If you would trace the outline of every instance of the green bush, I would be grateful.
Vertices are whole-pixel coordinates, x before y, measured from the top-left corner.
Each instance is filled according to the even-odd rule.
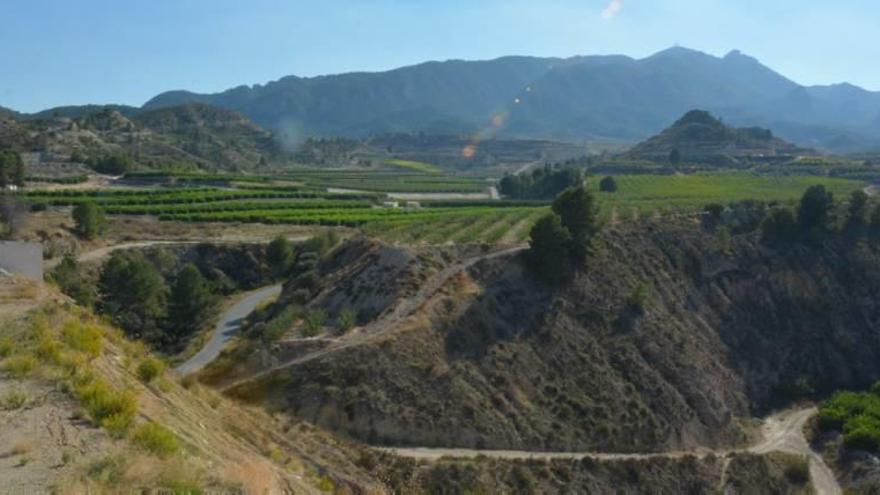
[[[796,239],[798,232],[797,222],[793,213],[789,208],[774,208],[763,222],[761,226],[762,240],[767,243],[780,243],[792,241]]]
[[[337,322],[340,332],[345,333],[352,329],[356,323],[356,315],[354,311],[350,309],[346,308],[341,311],[340,312],[337,318]]]
[[[99,356],[103,348],[102,329],[95,325],[73,320],[66,323],[62,329],[62,337],[67,345],[71,348],[78,351],[83,352],[93,357]]]
[[[136,398],[132,392],[114,389],[101,379],[94,379],[75,387],[74,392],[94,422],[108,430],[115,436],[123,436],[133,422],[138,410]]]
[[[253,337],[267,343],[274,342],[278,340],[293,327],[294,322],[300,317],[301,311],[299,307],[293,305],[289,305],[269,321],[265,323],[256,324],[253,328]]]
[[[37,367],[38,363],[35,357],[30,355],[11,356],[3,361],[3,370],[14,378],[23,378],[29,376]]]
[[[641,313],[645,310],[646,304],[649,297],[649,288],[646,283],[640,282],[633,289],[627,297],[625,303],[628,309]]]
[[[606,192],[610,193],[617,192],[618,186],[616,180],[611,176],[605,176],[600,182],[600,192]]]
[[[320,309],[314,309],[306,312],[304,319],[305,326],[303,330],[304,336],[309,337],[316,336],[322,330],[327,318],[326,310]]]
[[[177,437],[170,431],[157,423],[149,422],[138,427],[132,435],[132,441],[138,446],[159,457],[166,458],[176,454],[180,449],[179,443]]]
[[[819,409],[818,426],[824,431],[842,431],[844,435],[844,443],[848,448],[876,452],[880,449],[880,397],[872,391],[880,388],[876,383],[871,392],[862,393],[850,392],[840,392],[821,404]]]
[[[165,364],[161,361],[153,357],[149,357],[140,362],[137,368],[137,375],[140,380],[145,383],[150,383],[155,379],[162,374],[165,368]]]

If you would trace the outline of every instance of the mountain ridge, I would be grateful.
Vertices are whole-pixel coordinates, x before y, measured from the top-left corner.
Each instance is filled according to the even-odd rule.
[[[474,61],[458,60],[430,61],[379,72],[355,72],[307,77],[287,76],[262,84],[242,85],[217,93],[200,93],[184,90],[165,91],[148,100],[138,111],[191,103],[204,103],[240,112],[264,128],[299,138],[340,136],[360,138],[386,132],[482,133],[514,138],[548,139],[575,142],[606,139],[639,141],[660,131],[689,109],[703,108],[738,126],[767,126],[783,138],[803,146],[842,152],[857,151],[880,146],[880,94],[846,83],[821,86],[803,86],[767,67],[756,58],[734,49],[722,57],[682,47],[673,47],[640,59],[619,55],[589,55],[564,58],[516,56]]]

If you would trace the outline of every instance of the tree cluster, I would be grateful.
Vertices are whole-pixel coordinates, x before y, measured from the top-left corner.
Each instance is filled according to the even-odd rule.
[[[119,326],[131,335],[163,348],[174,348],[197,330],[207,318],[208,312],[215,306],[217,299],[213,286],[205,279],[197,267],[191,264],[184,266],[166,279],[156,265],[139,252],[119,252],[113,254],[102,269],[97,288],[98,298],[97,307],[100,312],[107,315]]]
[[[84,160],[88,166],[100,174],[115,175],[122,175],[134,169],[134,162],[130,156],[122,154],[112,154],[99,157],[94,157]]]
[[[870,212],[869,197],[864,191],[854,191],[850,197],[841,223],[835,221],[835,201],[833,194],[820,185],[810,187],[803,195],[796,210],[780,206],[772,209],[762,224],[762,240],[768,243],[782,243],[803,240],[814,241],[833,231],[837,231],[840,223],[845,234],[858,235],[867,232],[865,230],[880,231],[880,205],[875,206]]]
[[[499,190],[506,197],[521,199],[536,199],[553,198],[568,188],[583,184],[584,176],[580,169],[571,167],[553,167],[547,164],[545,167],[534,170],[531,174],[507,175],[500,181]]]
[[[557,197],[552,206],[552,212],[539,220],[530,232],[530,249],[528,255],[531,264],[542,278],[551,283],[562,283],[571,276],[573,267],[583,264],[588,255],[594,238],[602,230],[598,216],[599,210],[595,196],[582,184],[565,190]]]
[[[0,189],[13,185],[20,187],[24,185],[25,177],[25,168],[24,163],[20,155],[16,151],[7,150],[5,151],[0,151]]]
[[[77,235],[86,240],[94,240],[103,232],[105,225],[105,219],[103,211],[96,203],[89,201],[81,203],[74,207],[72,214]]]

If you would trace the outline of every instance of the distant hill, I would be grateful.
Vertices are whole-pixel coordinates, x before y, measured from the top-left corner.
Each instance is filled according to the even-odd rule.
[[[703,108],[735,125],[768,127],[782,137],[803,146],[842,151],[868,149],[880,143],[880,95],[848,84],[808,87],[797,84],[736,50],[721,58],[685,48],[673,48],[639,60],[623,56],[594,56],[566,58],[506,57],[489,61],[461,61],[431,62],[384,72],[347,74],[309,78],[290,76],[264,85],[242,86],[212,95],[178,91],[162,93],[145,104],[147,110],[199,101],[240,112],[259,124],[282,135],[363,137],[392,132],[469,133],[478,132],[501,136],[581,142],[588,140],[640,140],[656,133],[691,108]]]
[[[125,116],[129,117],[134,115],[140,111],[140,108],[126,105],[97,105],[92,104],[88,105],[79,105],[55,107],[32,114],[24,116],[29,119],[40,119],[66,117],[69,118],[80,118],[106,110],[110,110],[115,111]]]
[[[86,113],[71,110],[69,114],[79,116],[72,118],[53,112],[49,118],[0,119],[0,148],[39,153],[42,161],[65,162],[75,158],[83,160],[118,155],[129,156],[136,165],[147,167],[185,165],[212,170],[250,170],[263,166],[286,163],[290,159],[280,141],[270,132],[258,126],[239,113],[202,104],[188,104],[145,112],[129,117],[110,106],[95,107],[97,111]]]
[[[694,110],[687,113],[670,127],[636,146],[626,154],[631,158],[664,163],[679,161],[722,164],[735,164],[741,161],[789,161],[797,155],[814,154],[811,150],[800,148],[774,136],[770,130],[757,127],[735,128],[726,125],[706,111]]]

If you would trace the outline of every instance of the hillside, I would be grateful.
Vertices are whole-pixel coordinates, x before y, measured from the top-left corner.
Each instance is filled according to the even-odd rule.
[[[478,254],[429,252],[414,255],[368,244],[344,250],[324,267],[311,307],[325,308],[331,322],[344,307],[358,313],[361,327],[345,335],[306,339],[294,333],[259,353],[232,354],[204,377],[235,395],[300,417],[369,443],[488,449],[550,450],[660,451],[746,443],[750,431],[737,418],[755,416],[800,398],[829,393],[841,387],[864,388],[879,376],[880,343],[875,339],[878,308],[871,295],[880,289],[880,260],[875,249],[841,239],[817,248],[803,246],[777,251],[761,246],[750,236],[737,236],[730,255],[718,248],[714,236],[692,225],[646,224],[609,231],[603,238],[603,248],[572,284],[556,291],[533,282],[515,251],[487,257]],[[649,287],[644,313],[632,309],[627,300],[640,283]],[[281,312],[303,287],[292,281],[274,312]],[[402,295],[409,297],[401,306],[391,302]],[[473,261],[443,262],[447,258]]]
[[[662,132],[637,145],[626,154],[630,158],[665,163],[670,161],[727,165],[789,161],[800,155],[815,153],[810,150],[803,149],[775,137],[770,130],[755,127],[749,128],[734,128],[726,125],[708,112],[693,109]]]
[[[252,123],[245,117],[234,112],[199,104],[190,104],[128,116],[108,106],[91,113],[68,112],[78,117],[53,116],[42,118],[4,118],[0,124],[0,147],[13,149],[21,152],[39,154],[31,161],[62,164],[71,162],[74,156],[81,160],[94,159],[117,155],[127,155],[137,166],[193,166],[210,170],[247,170],[272,164],[286,163],[289,158],[273,134]]]
[[[844,151],[876,147],[880,142],[880,94],[848,85],[806,87],[797,84],[736,50],[721,58],[682,48],[673,48],[639,60],[623,56],[591,56],[566,58],[507,57],[489,61],[470,62],[460,61],[433,62],[376,73],[357,73],[309,78],[290,76],[264,85],[242,86],[218,94],[199,94],[178,90],[158,95],[143,106],[148,110],[191,102],[203,102],[241,112],[263,126],[285,135],[293,129],[309,136],[338,136],[361,137],[390,132],[469,133],[477,131],[494,135],[573,141],[609,139],[630,141],[647,138],[690,109],[702,107],[736,125],[765,127],[802,146]]]
[[[803,458],[785,453],[737,453],[727,456],[699,455],[569,460],[465,459],[416,460],[379,451],[344,440],[299,419],[245,407],[195,383],[155,367],[156,360],[138,343],[126,340],[121,333],[43,284],[0,277],[0,475],[6,489],[31,493],[116,493],[135,489],[141,491],[264,493],[416,493],[503,492],[544,493],[569,491],[649,493],[645,490],[707,492],[726,486],[745,491],[768,485],[792,493],[810,493]]]
[[[69,493],[167,489],[180,490],[206,489],[243,491],[249,493],[320,493],[330,486],[378,490],[382,485],[348,459],[357,459],[358,448],[337,441],[304,423],[279,421],[258,411],[245,409],[211,391],[158,369],[158,376],[145,375],[141,368],[153,359],[140,343],[131,342],[83,309],[74,307],[51,288],[30,282],[0,277],[0,361],[0,473],[6,489],[28,493]],[[142,433],[146,424],[166,433]]]

